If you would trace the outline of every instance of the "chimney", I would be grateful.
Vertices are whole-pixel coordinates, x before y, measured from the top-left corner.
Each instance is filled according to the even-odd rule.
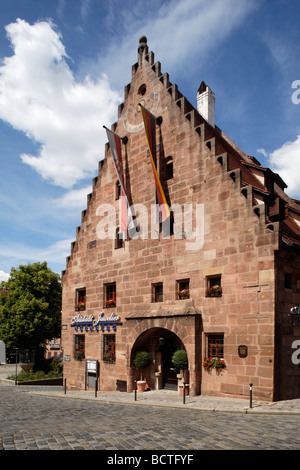
[[[197,94],[197,109],[199,113],[203,118],[207,120],[209,124],[213,127],[215,127],[215,95],[213,91],[208,87],[203,80],[199,87]]]

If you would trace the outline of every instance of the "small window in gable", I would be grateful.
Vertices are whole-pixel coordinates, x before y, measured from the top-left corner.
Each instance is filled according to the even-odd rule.
[[[116,230],[115,245],[115,249],[123,248],[124,247],[123,232],[120,232],[120,228],[118,227]]]
[[[172,157],[168,157],[166,161],[166,180],[169,180],[173,178],[173,161]]]
[[[115,200],[119,200],[121,196],[121,186],[119,182],[120,181],[117,181],[115,187]]]

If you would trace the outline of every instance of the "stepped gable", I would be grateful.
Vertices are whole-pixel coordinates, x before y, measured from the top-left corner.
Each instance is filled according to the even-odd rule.
[[[147,38],[142,35],[138,49],[138,60],[132,67],[132,80],[141,65],[148,64],[147,74],[154,74],[168,92],[176,106],[177,112],[183,114],[210,151],[211,158],[215,160],[228,175],[232,179],[240,184],[241,194],[248,199],[250,196],[254,212],[260,217],[264,217],[266,226],[272,230],[274,223],[280,222],[282,240],[288,245],[300,246],[300,201],[289,197],[285,192],[287,186],[280,176],[267,167],[262,167],[255,157],[247,155],[227,136],[216,126],[210,125],[207,121],[179,90],[177,84],[173,84],[169,79],[169,73],[161,73],[161,65],[160,61],[154,62],[154,53],[148,49]],[[87,195],[87,209],[81,212],[81,225],[76,228],[76,240],[71,243],[71,253],[66,260],[67,266],[71,257],[90,206],[96,188],[100,185],[101,174],[106,164],[109,143],[105,147],[105,158],[98,163],[98,175],[93,180],[93,192]],[[124,102],[118,106],[118,121],[111,125],[111,130],[115,132],[123,115],[124,107]],[[127,98],[131,88],[131,82],[124,87],[124,98]],[[207,85],[203,80],[199,87],[198,92],[203,90]]]

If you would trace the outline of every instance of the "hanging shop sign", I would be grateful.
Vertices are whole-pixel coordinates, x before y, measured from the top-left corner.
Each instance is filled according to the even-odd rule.
[[[86,331],[92,331],[94,330],[99,331],[103,331],[105,330],[110,331],[111,328],[115,332],[117,325],[121,325],[120,317],[113,313],[108,317],[104,317],[104,313],[101,312],[96,319],[92,314],[88,317],[80,314],[74,317],[71,322],[71,326],[74,327],[75,331],[79,330],[81,331],[85,330]]]

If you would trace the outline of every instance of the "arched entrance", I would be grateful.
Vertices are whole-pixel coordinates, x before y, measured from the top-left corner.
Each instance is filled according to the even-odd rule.
[[[172,357],[175,351],[179,349],[185,349],[184,345],[180,338],[173,332],[164,328],[154,327],[147,330],[140,335],[133,346],[131,353],[131,364],[134,369],[133,360],[137,352],[141,350],[149,351],[153,359],[153,363],[146,372],[147,383],[151,389],[162,389],[177,390],[177,375],[179,372],[174,366],[172,362]],[[138,371],[134,371],[134,375],[138,378],[136,375]]]

